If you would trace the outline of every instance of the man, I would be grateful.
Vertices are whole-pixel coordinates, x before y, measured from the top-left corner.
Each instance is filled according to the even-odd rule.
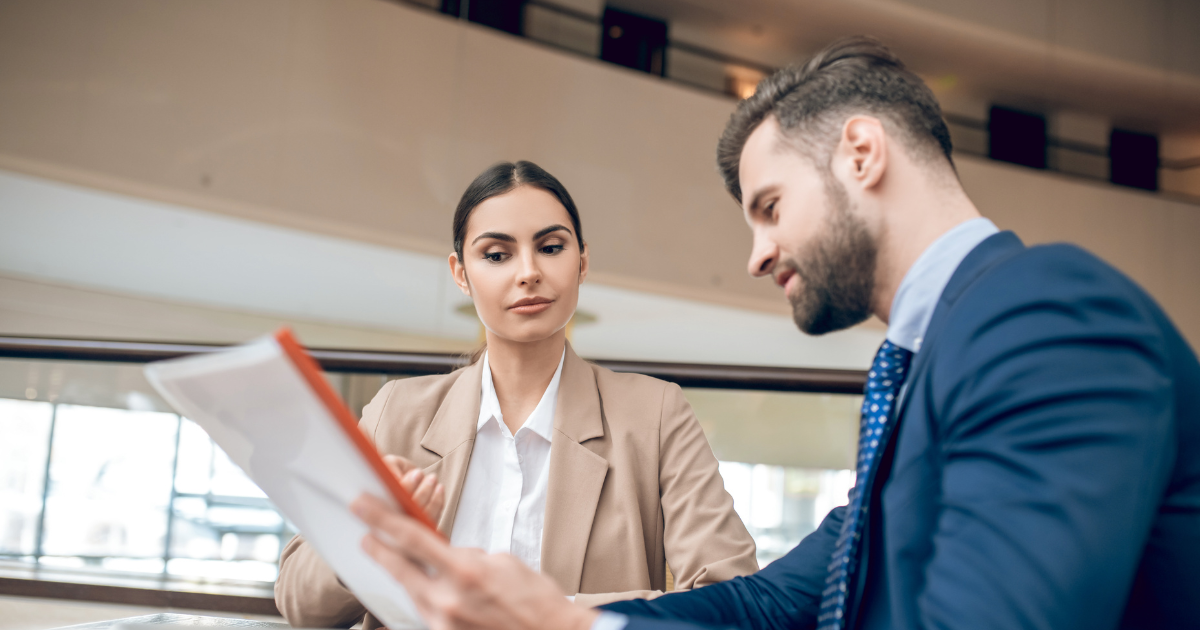
[[[863,406],[857,483],[847,506],[833,510],[820,527],[786,556],[754,575],[650,601],[613,603],[603,614],[570,608],[552,585],[509,558],[451,549],[404,517],[365,497],[354,506],[377,533],[364,539],[365,548],[408,587],[433,627],[554,628],[885,628],[902,627],[1087,628],[1200,627],[1200,452],[1200,363],[1159,307],[1130,280],[1077,247],[1061,245],[1028,248],[981,217],[956,180],[948,134],[936,100],[926,86],[877,41],[855,38],[836,43],[803,66],[779,71],[737,108],[719,144],[719,165],[755,236],[749,273],[774,278],[792,303],[797,326],[814,335],[845,328],[875,314],[888,324],[887,338],[871,369]]]

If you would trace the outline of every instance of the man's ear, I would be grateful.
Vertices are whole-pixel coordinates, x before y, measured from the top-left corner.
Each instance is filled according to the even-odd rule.
[[[846,182],[856,182],[862,189],[869,189],[878,185],[882,180],[888,165],[888,137],[881,120],[871,116],[860,115],[849,118],[845,123],[836,155],[846,167]]]
[[[459,259],[457,253],[451,253],[448,258],[448,262],[453,279],[465,296],[471,296],[469,282],[466,275],[465,266]]]
[[[580,264],[579,283],[582,284],[588,274],[589,266],[589,260],[587,244],[584,242],[581,248]]]

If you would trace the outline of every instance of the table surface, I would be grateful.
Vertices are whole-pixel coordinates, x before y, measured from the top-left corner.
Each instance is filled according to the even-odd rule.
[[[57,630],[106,630],[119,625],[145,625],[174,626],[194,628],[291,628],[287,624],[272,622],[253,620],[168,613],[155,614],[133,617],[69,626]]]

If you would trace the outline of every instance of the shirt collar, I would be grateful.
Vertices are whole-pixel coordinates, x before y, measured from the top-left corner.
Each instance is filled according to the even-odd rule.
[[[553,424],[559,386],[566,352],[565,347],[560,362],[548,386],[538,404],[518,432],[527,428],[548,441],[552,439]],[[485,350],[482,369],[482,386],[480,410],[477,426],[477,432],[482,429],[487,422],[494,418],[498,423],[503,424],[503,418],[495,389],[487,353]]]
[[[905,275],[896,293],[891,307],[886,338],[894,344],[915,353],[919,351],[934,311],[942,293],[954,273],[964,258],[983,241],[999,231],[992,221],[981,217],[964,222],[954,227],[936,240],[924,251]]]

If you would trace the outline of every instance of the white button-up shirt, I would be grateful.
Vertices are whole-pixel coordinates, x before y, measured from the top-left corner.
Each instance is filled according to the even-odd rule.
[[[540,571],[542,535],[545,514],[554,414],[565,352],[563,357],[539,403],[514,436],[504,422],[494,385],[487,354],[483,358],[481,402],[476,437],[451,535],[452,546],[480,548],[489,553],[512,553],[535,571]]]

